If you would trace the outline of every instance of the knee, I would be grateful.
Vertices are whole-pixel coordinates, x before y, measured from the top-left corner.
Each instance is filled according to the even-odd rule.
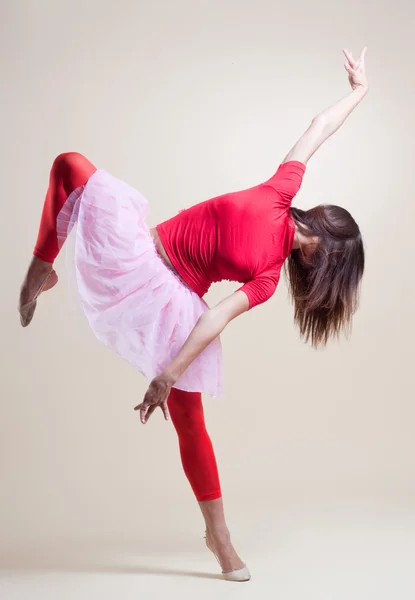
[[[58,155],[53,161],[52,170],[59,171],[66,169],[76,168],[82,164],[87,160],[82,154],[75,152],[65,152]]]
[[[197,397],[190,397],[182,392],[179,394],[175,393],[170,395],[168,403],[169,410],[173,424],[179,434],[194,435],[200,435],[200,433],[206,429],[202,401]]]
[[[84,156],[77,152],[66,152],[58,155],[54,160],[51,171],[51,179],[57,182],[62,181],[65,189],[69,193],[79,186],[86,184],[89,178],[96,170],[93,164]]]
[[[199,432],[205,428],[205,424],[203,416],[199,411],[191,410],[187,408],[180,408],[174,407],[173,410],[170,406],[170,413],[175,426],[177,430],[190,434]]]

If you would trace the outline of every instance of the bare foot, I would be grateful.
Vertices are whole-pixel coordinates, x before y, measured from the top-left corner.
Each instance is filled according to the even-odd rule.
[[[206,530],[206,543],[211,551],[215,554],[221,566],[223,574],[236,570],[242,569],[245,565],[238,555],[231,542],[229,532],[226,528],[219,530]]]
[[[34,256],[28,268],[26,276],[22,284],[20,292],[19,304],[18,308],[20,313],[22,327],[26,327],[31,322],[36,306],[37,297],[44,291],[48,290],[55,286],[58,281],[58,277],[56,273],[53,269],[53,265],[42,260]]]

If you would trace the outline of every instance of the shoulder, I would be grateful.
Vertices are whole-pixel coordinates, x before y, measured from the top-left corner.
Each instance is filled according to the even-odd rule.
[[[292,200],[299,190],[301,186],[306,167],[304,163],[297,161],[288,161],[281,164],[275,174],[263,184],[273,188],[277,192],[285,206],[289,206]]]

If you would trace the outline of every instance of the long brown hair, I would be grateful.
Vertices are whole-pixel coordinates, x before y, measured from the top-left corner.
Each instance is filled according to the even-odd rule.
[[[359,227],[349,212],[341,207],[330,205],[321,205],[307,211],[294,208],[290,208],[290,215],[300,232],[307,237],[318,236],[317,246],[309,258],[305,258],[301,248],[292,250],[285,264],[286,273],[294,306],[294,318],[300,329],[300,333],[306,342],[310,341],[314,347],[325,346],[331,337],[338,337],[343,331],[347,335],[351,329],[352,317],[358,306],[359,300],[359,286],[364,270],[365,261],[364,248]]]

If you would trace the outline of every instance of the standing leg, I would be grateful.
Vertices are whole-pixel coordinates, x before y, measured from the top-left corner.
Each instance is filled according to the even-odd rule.
[[[181,458],[184,470],[198,502],[205,520],[207,541],[219,560],[224,573],[243,568],[244,564],[237,554],[231,542],[228,528],[226,524],[217,465],[213,448],[205,423],[201,393],[195,392],[185,392],[172,387],[168,402],[168,406],[172,422],[178,435]]]
[[[57,283],[58,279],[53,267],[53,263],[59,251],[57,232],[57,217],[69,195],[77,188],[85,184],[96,169],[84,156],[76,152],[62,153],[54,161],[51,169],[49,184],[43,208],[37,242],[33,253],[33,257],[22,285],[20,293],[19,309],[21,316],[21,324],[26,327],[32,319],[36,305],[36,299],[41,292],[51,288]]]

